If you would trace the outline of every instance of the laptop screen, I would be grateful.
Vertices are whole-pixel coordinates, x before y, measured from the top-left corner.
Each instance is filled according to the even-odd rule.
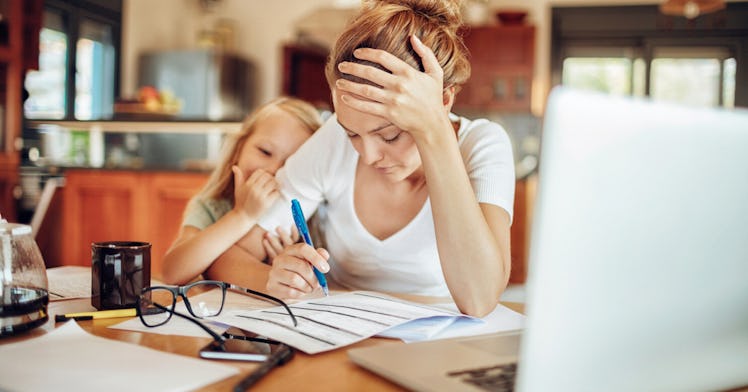
[[[551,93],[544,121],[538,188],[530,249],[526,327],[520,358],[518,390],[712,390],[748,385],[748,193],[748,112],[678,106],[639,99],[619,98],[558,88]]]

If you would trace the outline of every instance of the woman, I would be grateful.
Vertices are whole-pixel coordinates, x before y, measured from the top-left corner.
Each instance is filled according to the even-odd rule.
[[[506,132],[497,124],[484,120],[472,121],[449,114],[459,86],[468,79],[470,69],[463,44],[456,31],[460,27],[459,2],[428,0],[366,2],[359,14],[336,41],[325,71],[332,90],[335,113],[287,162],[277,175],[283,197],[257,223],[266,229],[291,223],[290,199],[298,198],[308,217],[323,202],[328,213],[324,229],[329,252],[300,243],[285,248],[274,260],[265,285],[268,293],[284,298],[297,298],[319,287],[311,266],[328,273],[337,282],[348,288],[438,296],[451,295],[461,312],[481,317],[494,309],[508,281],[510,265],[509,238],[514,189],[514,170],[511,146]]]

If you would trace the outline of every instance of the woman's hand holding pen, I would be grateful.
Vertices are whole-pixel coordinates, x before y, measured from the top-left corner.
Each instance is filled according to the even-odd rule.
[[[235,200],[234,209],[249,220],[254,224],[260,216],[279,196],[278,185],[273,175],[266,171],[261,169],[256,169],[249,177],[245,179],[245,175],[241,169],[237,166],[233,166],[232,169],[234,176],[234,192]]]
[[[344,79],[337,79],[336,88],[343,92],[348,92],[366,98],[362,99],[350,94],[341,95],[343,102],[357,110],[385,118],[400,129],[409,133],[416,141],[434,135],[434,129],[452,130],[444,125],[449,122],[445,105],[443,81],[443,71],[432,51],[415,36],[411,36],[411,44],[421,59],[424,69],[423,73],[386,51],[368,48],[359,48],[353,53],[357,58],[380,64],[392,73],[367,65],[349,62],[338,63],[339,71],[365,79],[382,86],[382,88],[366,84],[357,83]]]
[[[324,248],[315,249],[305,243],[299,243],[287,247],[275,258],[268,276],[268,280],[266,288],[268,294],[284,299],[298,298],[311,292],[321,287],[312,268],[312,265],[324,273],[329,272],[329,265],[327,261],[329,254]]]

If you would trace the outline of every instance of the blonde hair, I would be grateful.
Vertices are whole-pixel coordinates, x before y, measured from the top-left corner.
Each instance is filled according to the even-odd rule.
[[[344,61],[368,64],[384,70],[379,64],[357,59],[352,55],[355,49],[364,47],[384,50],[401,59],[416,69],[423,70],[423,66],[419,55],[413,50],[409,37],[414,34],[433,51],[444,73],[444,89],[453,86],[458,88],[467,81],[470,75],[470,65],[466,49],[458,31],[462,24],[460,9],[463,1],[455,0],[365,0],[358,15],[352,19],[333,47],[325,69],[328,85],[333,86],[336,79],[343,78],[362,83],[372,83],[350,75],[342,74],[336,66]]]
[[[283,96],[270,101],[256,109],[246,117],[242,124],[240,132],[236,134],[228,135],[224,144],[222,157],[211,174],[206,184],[198,194],[198,198],[205,199],[227,199],[234,205],[234,176],[231,168],[238,160],[242,149],[248,138],[254,131],[258,123],[269,116],[274,110],[278,109],[293,116],[309,129],[310,134],[316,131],[321,125],[320,113],[311,104],[299,99]]]

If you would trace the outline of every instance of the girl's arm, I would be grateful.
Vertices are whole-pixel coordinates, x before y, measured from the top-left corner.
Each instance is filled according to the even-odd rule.
[[[268,232],[258,225],[256,223],[241,239],[237,241],[236,245],[251,256],[258,260],[265,260],[268,256],[263,245],[263,240]]]
[[[420,72],[389,53],[374,49],[358,49],[353,53],[357,58],[378,63],[388,69],[390,73],[363,64],[344,63],[338,64],[340,71],[373,81],[382,89],[341,79],[336,82],[336,88],[363,96],[368,100],[357,99],[350,95],[342,95],[342,101],[355,109],[386,118],[400,129],[409,133],[414,139],[421,157],[434,218],[437,246],[446,282],[459,309],[464,313],[477,316],[484,316],[493,310],[507,284],[510,270],[509,237],[509,214],[500,207],[478,203],[465,168],[448,114],[454,95],[453,87],[443,88],[443,72],[431,50],[413,35],[411,42],[415,50],[421,57],[425,72]]]
[[[208,279],[221,280],[266,293],[268,276],[271,266],[262,262],[265,256],[258,257],[253,253],[264,251],[261,240],[266,231],[255,224],[244,236],[229,247],[226,251],[222,253],[204,269],[204,276]],[[274,251],[278,252],[293,243],[293,235],[278,230],[281,239],[273,247],[279,247]]]
[[[259,216],[279,195],[274,177],[270,174],[260,169],[255,170],[246,181],[244,173],[235,165],[232,169],[234,173],[235,193],[235,204],[233,209],[220,218],[214,223],[202,230],[189,226],[184,226],[174,244],[165,255],[162,278],[166,283],[177,284],[183,284],[190,281],[210,267],[215,260],[246,235],[255,224]],[[261,239],[256,241],[262,251]]]
[[[166,284],[185,284],[204,272],[214,261],[237,242],[254,225],[255,221],[233,210],[226,214],[213,224],[202,230],[192,226],[183,226],[176,240],[164,257],[163,264],[162,278]]]
[[[266,292],[266,287],[268,276],[271,266],[263,263],[240,247],[235,245],[231,247],[218,258],[205,272],[205,277],[209,279],[225,281],[247,288],[262,292]]]

